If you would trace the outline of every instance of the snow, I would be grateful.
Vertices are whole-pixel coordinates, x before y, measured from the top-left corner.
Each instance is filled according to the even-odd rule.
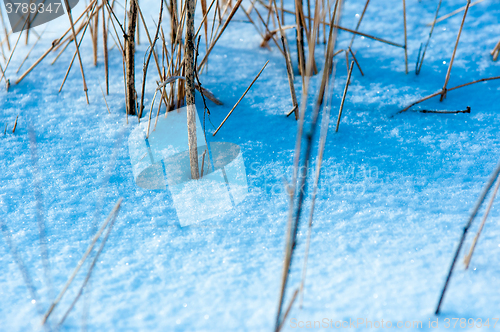
[[[101,47],[98,66],[94,68],[89,38],[81,44],[90,102],[87,106],[76,62],[61,93],[57,92],[73,52],[71,46],[53,66],[51,54],[19,84],[0,90],[0,129],[8,124],[7,134],[0,133],[0,214],[38,291],[38,303],[45,312],[65,283],[99,227],[120,196],[124,198],[116,223],[94,270],[88,288],[60,329],[69,332],[87,326],[88,330],[173,331],[273,330],[279,295],[288,206],[282,178],[290,179],[296,132],[296,120],[284,116],[292,107],[284,59],[271,42],[272,52],[259,48],[260,36],[239,11],[209,57],[208,69],[199,80],[225,104],[221,107],[209,102],[211,117],[206,119],[207,140],[228,142],[240,145],[249,187],[248,197],[224,215],[181,228],[170,191],[144,190],[135,184],[127,141],[138,122],[134,116],[125,121],[122,63],[116,46],[110,53],[110,115],[105,106],[99,84],[104,88],[104,75]],[[426,41],[437,3],[428,1],[407,1],[409,74],[405,75],[404,50],[358,36],[353,46],[365,77],[355,67],[338,134],[331,119],[316,205],[303,308],[294,305],[284,330],[293,331],[291,317],[298,321],[366,319],[373,321],[423,321],[423,330],[428,330],[446,274],[468,215],[499,158],[498,81],[482,83],[449,92],[445,100],[432,99],[412,109],[461,110],[471,106],[471,114],[424,114],[412,111],[394,115],[406,105],[442,88],[462,17],[460,13],[436,25],[419,77],[413,74],[420,43]],[[461,254],[442,307],[438,330],[445,330],[444,318],[489,318],[492,326],[500,305],[500,245],[499,210],[494,206],[467,271],[463,267]],[[500,74],[500,69],[488,54],[499,40],[499,7],[487,0],[469,9],[448,87]],[[39,313],[3,236],[0,245],[0,331],[41,330]],[[404,43],[401,1],[371,1],[359,30],[399,43]],[[48,24],[46,32],[19,74],[14,74],[33,43],[25,46],[22,39],[6,75],[13,82],[68,26],[64,16]],[[34,180],[39,175],[41,183],[43,219],[46,229],[52,282],[45,279],[39,243]],[[300,282],[307,226],[302,221],[285,303]],[[48,320],[55,326],[77,293],[89,265],[88,261]],[[346,79],[345,56],[339,55],[332,99],[332,119],[336,117]],[[365,1],[346,1],[341,25],[354,28]],[[212,134],[267,60],[268,66],[216,136]],[[151,16],[157,19],[157,2],[141,0],[144,15],[152,28]],[[145,102],[148,106],[154,93],[156,72],[149,73]],[[35,132],[38,174],[33,170],[29,131]],[[442,16],[466,4],[444,0],[440,12]],[[142,73],[141,59],[147,50],[144,35],[137,51],[137,73]],[[340,32],[337,49],[346,47],[351,39],[350,33]],[[292,29],[288,31],[294,65],[297,61]],[[468,249],[479,224],[475,221],[464,247]],[[311,78],[312,96],[317,91],[321,74]],[[322,67],[324,47],[317,45],[317,63]],[[203,124],[203,102],[197,94],[197,108]],[[296,74],[295,85],[300,96],[302,79]],[[310,191],[303,213],[309,215]],[[18,114],[18,124],[14,135],[11,128]],[[79,13],[85,6],[81,2],[74,10]],[[291,24],[293,17],[288,15],[285,24]],[[202,19],[198,9],[196,23]]]

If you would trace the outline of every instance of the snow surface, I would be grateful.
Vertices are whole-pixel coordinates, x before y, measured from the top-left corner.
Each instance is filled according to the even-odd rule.
[[[250,193],[244,201],[226,214],[190,227],[180,227],[169,191],[148,191],[135,186],[126,140],[137,123],[133,116],[125,123],[121,58],[116,46],[110,53],[110,95],[107,99],[112,114],[108,114],[98,85],[105,86],[101,47],[98,66],[93,67],[90,38],[81,45],[91,104],[87,107],[76,62],[61,93],[57,92],[73,52],[71,46],[52,67],[52,54],[19,84],[0,91],[1,130],[8,123],[7,135],[0,134],[0,212],[37,291],[42,312],[46,311],[87,248],[91,237],[120,197],[125,198],[116,223],[94,271],[88,288],[60,329],[68,332],[86,327],[91,331],[268,331],[274,328],[280,285],[288,204],[282,181],[283,174],[290,180],[297,122],[283,115],[292,108],[283,57],[272,44],[273,52],[258,47],[261,39],[239,11],[210,55],[208,71],[199,78],[225,105],[209,104],[213,126],[220,123],[266,61],[271,60],[264,72],[214,139],[241,145]],[[436,1],[407,1],[409,75],[404,74],[404,50],[357,36],[354,46],[365,77],[355,68],[338,134],[334,134],[335,120],[331,121],[315,213],[303,308],[294,306],[288,317],[304,321],[330,319],[334,321],[364,318],[373,321],[422,321],[427,331],[456,245],[469,213],[500,156],[498,101],[500,82],[492,81],[449,92],[446,100],[431,99],[415,108],[457,110],[471,106],[471,114],[424,114],[412,111],[391,117],[404,106],[442,87],[462,16],[458,15],[437,24],[419,77],[413,73],[420,43],[425,41],[437,5]],[[500,212],[494,206],[467,271],[463,270],[461,256],[443,304],[440,327],[444,318],[498,318],[500,305]],[[488,55],[500,38],[499,7],[494,1],[487,0],[469,10],[448,87],[500,74],[500,68]],[[3,236],[0,245],[0,331],[40,331],[40,316]],[[401,1],[372,1],[359,30],[404,44]],[[34,179],[39,173],[52,281],[46,283],[39,244]],[[307,227],[301,222],[286,302],[299,284]],[[44,36],[22,69],[31,64],[68,25],[64,16],[48,24]],[[73,299],[85,277],[88,261],[49,320],[55,326]],[[340,54],[332,99],[332,118],[336,116],[346,79],[345,58]],[[342,21],[343,26],[354,28],[365,1],[346,0]],[[33,36],[28,47],[21,41],[7,73],[12,82],[19,76],[14,73],[35,40]],[[157,2],[141,0],[149,26],[158,14]],[[29,129],[35,131],[38,173],[33,171]],[[444,0],[440,13],[444,15],[464,5],[465,1]],[[156,75],[150,66],[145,104],[153,97]],[[141,59],[147,49],[144,32],[137,53],[137,73],[142,71]],[[341,31],[337,48],[347,47],[352,35]],[[311,91],[317,92],[320,74],[311,79]],[[322,67],[323,45],[318,45],[317,60]],[[209,142],[214,129],[207,118],[206,126]],[[198,94],[196,102],[202,120],[203,102]],[[300,96],[302,79],[296,75],[295,85]],[[15,135],[11,132],[16,115],[20,114]],[[291,42],[294,65],[296,61],[295,45]],[[288,15],[284,24],[292,24],[293,17]],[[74,13],[80,12],[85,4],[80,3]],[[288,321],[284,330],[294,330]],[[308,216],[309,194],[304,215]],[[476,220],[470,234],[479,226]],[[202,19],[198,9],[197,23]]]

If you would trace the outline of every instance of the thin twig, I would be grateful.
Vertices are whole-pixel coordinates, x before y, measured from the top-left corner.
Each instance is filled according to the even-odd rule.
[[[426,51],[430,41],[435,26],[436,20],[437,17],[441,6],[442,0],[440,0],[435,14],[435,20],[433,21],[431,29],[429,33],[429,36],[425,45],[422,55],[421,59],[420,57],[420,53],[417,60],[416,69],[416,74],[417,76],[420,72],[425,55]]]
[[[347,79],[345,88],[344,90],[342,99],[337,120],[337,122],[335,132],[338,132],[340,122],[344,104],[348,88],[350,81],[351,76],[354,63],[354,61],[351,61],[351,62]]]
[[[483,229],[488,216],[495,199],[500,185],[500,180],[498,179],[497,178],[497,183],[495,187],[491,197],[489,203],[483,216],[483,218],[472,244],[468,254],[467,254],[464,258],[465,269],[468,269],[470,262],[479,237]]]
[[[364,74],[356,58],[354,53],[353,53],[351,48],[348,48],[348,49],[352,56],[362,76],[364,76]]]
[[[427,26],[431,26],[432,24],[441,22],[465,10],[467,6],[464,6],[450,13],[445,15],[434,21],[427,24]],[[475,2],[470,4],[469,8],[478,4],[484,1],[485,0],[479,0]]]
[[[453,52],[450,61],[446,76],[444,85],[442,89],[442,93],[440,99],[441,102],[446,96],[446,92],[447,92],[446,88],[450,77],[451,71],[455,56],[462,30],[467,14],[470,3],[471,0],[467,0],[467,4],[464,13],[460,28],[457,37]]]
[[[442,89],[438,91],[419,100],[409,105],[397,113],[398,114],[405,112],[413,106],[439,95],[443,94],[443,90]],[[447,89],[447,92],[470,85],[478,83],[487,81],[500,79],[500,76],[494,76],[496,77],[485,78],[470,82],[456,86],[452,88]]]
[[[439,314],[443,299],[453,272],[454,267],[456,263],[458,256],[462,247],[468,231],[480,208],[485,199],[486,196],[497,179],[500,172],[500,162],[494,171],[491,176],[488,182],[484,188],[469,218],[465,226],[457,248],[454,255],[446,280],[440,296],[439,301],[435,313],[437,315]]]
[[[406,14],[406,5],[405,0],[402,0],[403,6],[403,12],[404,30],[404,38],[405,44],[404,42],[405,60],[405,73],[408,74],[408,55],[407,48],[408,50],[407,39],[407,33]]]
[[[278,13],[276,2],[276,0],[273,0],[274,3],[277,20],[280,31],[282,44],[285,57],[286,66],[287,72],[287,76],[289,84],[292,101],[293,107],[293,111],[295,115],[295,120],[298,120],[299,116],[298,111],[298,103],[294,83],[294,77],[291,59],[289,54],[287,50],[286,36],[283,30]],[[292,113],[290,112],[287,116]]]
[[[81,75],[82,75],[84,93],[85,93],[87,104],[89,104],[88,92],[83,66],[78,44],[76,42],[76,34],[75,30],[72,16],[71,12],[71,8],[68,2],[68,0],[64,0],[64,2],[66,6],[66,11],[70,22],[71,28],[73,34],[73,38],[75,42],[77,53],[78,58],[80,66]]]
[[[263,71],[269,62],[269,59],[264,65],[257,75],[250,84],[243,94],[230,111],[226,116],[219,126],[213,134],[214,137],[220,129],[224,124],[235,109],[241,101],[245,96],[250,89]]]
[[[86,251],[80,260],[61,291],[58,296],[51,305],[45,314],[41,324],[45,324],[48,318],[54,309],[60,301],[82,266],[88,256],[91,252],[97,241],[111,220],[118,211],[120,207],[121,203],[123,199],[120,198],[104,222],[99,230],[95,235],[88,247]]]

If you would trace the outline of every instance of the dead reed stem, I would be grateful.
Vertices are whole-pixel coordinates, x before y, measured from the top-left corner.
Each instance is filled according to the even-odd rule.
[[[467,0],[467,4],[464,13],[460,28],[457,37],[453,52],[450,61],[446,76],[444,85],[442,89],[442,93],[440,99],[441,102],[446,96],[447,89],[446,89],[450,76],[456,52],[460,38],[463,27],[467,14],[468,10],[471,0]]]
[[[328,94],[330,83],[329,77],[332,77],[333,56],[333,39],[337,37],[332,35],[332,30],[330,27],[330,32],[328,40],[326,57],[325,58],[324,79],[326,79],[325,87],[324,91],[320,91],[320,95],[327,93],[327,101],[323,109],[323,116],[321,125],[320,138],[316,168],[310,212],[309,216],[308,229],[302,274],[302,278],[300,286],[300,296],[299,307],[302,308],[305,282],[307,270],[307,264],[311,238],[313,218],[320,174],[322,165],[323,156],[327,138],[330,120],[330,99]],[[319,112],[319,108],[323,102],[323,99],[318,99],[316,106]],[[329,71],[328,76],[325,76],[325,71]]]
[[[46,229],[43,210],[43,201],[41,175],[38,162],[39,162],[38,148],[37,146],[35,130],[30,125],[29,132],[29,145],[31,157],[31,161],[33,182],[32,186],[34,189],[34,193],[36,205],[35,212],[35,216],[38,228],[39,238],[39,244],[44,274],[45,281],[48,286],[50,296],[53,297],[54,293],[51,274],[50,261],[47,243]]]
[[[204,14],[203,18],[195,34],[195,37],[196,39],[200,31],[203,26],[207,27],[208,23],[207,21],[207,17],[212,7],[216,0],[212,0],[212,1],[208,9]],[[206,43],[208,46],[208,37],[206,29],[205,28],[206,38]]]
[[[309,74],[312,69],[312,59],[313,55],[309,53],[309,58],[306,69],[306,74],[304,77],[304,86],[302,91],[301,110],[299,114],[299,123],[297,127],[297,133],[294,158],[293,163],[293,170],[291,190],[289,190],[290,204],[288,214],[286,241],[284,253],[284,258],[278,306],[275,322],[275,331],[278,331],[283,320],[281,315],[291,263],[296,242],[297,233],[305,192],[304,188],[306,183],[307,173],[312,146],[312,141],[315,131],[319,112],[320,100],[322,101],[329,72],[326,60],[317,104],[311,116],[310,130],[306,133],[306,148],[299,177],[299,167],[301,159],[302,142],[303,138],[305,118],[309,85]],[[329,45],[330,44],[328,55],[332,53],[335,48],[337,33],[337,29],[332,25],[330,28]],[[336,17],[339,1],[340,0],[336,0],[333,16],[331,17]],[[298,191],[297,204],[295,208],[295,196]],[[315,38],[316,29],[314,29],[313,37]],[[326,58],[331,59],[331,55]]]
[[[110,112],[110,109],[105,96],[104,92],[100,83],[99,81],[98,83],[103,96],[104,101],[108,111],[108,114],[112,114]]]
[[[188,141],[190,161],[191,175],[192,179],[198,179],[199,177],[198,153],[197,146],[196,119],[195,96],[195,72],[194,51],[195,47],[194,42],[194,26],[195,4],[195,0],[186,0],[187,13],[186,26],[186,30],[184,60],[185,60],[184,65],[186,75],[185,86],[187,110]]]
[[[12,50],[8,60],[5,66],[5,69],[2,69],[2,75],[0,79],[0,83],[5,77],[5,74],[7,70],[13,55],[17,47],[19,41],[22,35],[23,30],[22,32],[21,30],[17,39],[13,49]],[[6,81],[7,83],[7,78]]]
[[[293,69],[292,65],[291,58],[287,50],[286,36],[283,30],[278,13],[276,2],[276,0],[274,0],[274,5],[276,9],[276,15],[278,24],[280,31],[282,44],[285,57],[286,66],[287,72],[287,76],[289,84],[292,101],[293,107],[293,111],[295,115],[295,120],[298,120],[299,116],[298,111],[298,103],[295,90],[294,83],[294,78]]]
[[[441,6],[442,0],[440,0],[435,14],[435,18],[432,24],[428,39],[427,40],[427,41],[422,54],[422,56],[420,59],[420,54],[417,61],[416,68],[416,74],[417,76],[420,72],[425,55],[426,51],[430,41],[435,26],[436,20],[437,17]]]
[[[371,39],[397,47],[404,48],[404,45],[383,39],[372,35],[357,31],[337,25],[333,26],[338,29],[343,31],[352,33],[361,36]],[[284,8],[284,12],[289,14],[296,15],[295,11],[291,11]],[[332,25],[330,24],[332,23],[323,21],[319,23],[329,26]],[[264,7],[268,8],[266,4],[264,4],[259,0],[259,1]],[[312,18],[306,17],[304,18],[308,19]]]
[[[11,49],[9,37],[9,33],[8,33],[6,25],[4,19],[3,14],[3,10],[0,5],[0,17],[2,25],[4,30],[6,41],[8,51],[12,50]]]
[[[353,68],[354,62],[355,61],[351,61],[351,62],[346,83],[343,94],[341,104],[339,110],[335,132],[337,133],[338,131],[342,113],[345,100],[348,89]]]
[[[117,217],[118,215],[119,207],[114,214],[107,230],[103,238],[96,254],[90,265],[84,281],[77,294],[77,295],[61,319],[58,324],[58,327],[62,325],[69,314],[70,313],[81,296],[92,274],[92,272],[102,252],[112,230]]]
[[[29,293],[31,299],[35,300],[36,309],[39,315],[43,316],[43,309],[39,300],[37,289],[34,287],[33,280],[21,257],[17,248],[12,238],[12,234],[2,218],[0,218],[0,229],[2,233],[9,250],[13,258],[21,273],[24,282]],[[45,325],[45,330],[49,332],[53,330],[48,323],[46,327]]]
[[[18,120],[18,116],[17,114],[14,125],[12,132],[14,134],[17,127]]]
[[[293,294],[288,306],[286,310],[281,323],[276,331],[277,332],[281,331],[282,328],[288,315],[291,310],[291,309],[299,291],[299,289],[296,289]]]
[[[126,109],[127,115],[136,115],[136,101],[135,78],[135,32],[137,25],[138,9],[137,0],[131,0],[130,4],[129,15],[129,23],[127,33],[124,37],[125,37],[125,52],[126,74],[126,86],[127,90],[126,99]]]
[[[364,76],[364,74],[356,58],[354,53],[353,53],[351,48],[348,48],[348,49],[352,56],[362,76]]]
[[[236,12],[240,5],[242,1],[243,0],[238,0],[234,7],[233,8],[225,22],[220,31],[217,35],[214,40],[211,44],[197,69],[199,73],[201,69],[205,64],[208,59],[208,57],[219,39],[224,31]]]
[[[267,25],[264,21],[262,17],[257,8],[254,8],[255,11],[262,24],[263,24],[266,32],[265,36],[263,38],[263,43],[268,43],[266,42],[270,39],[273,39],[274,42],[280,52],[284,55],[284,52],[279,45],[274,35],[276,34],[271,31],[270,31]]]
[[[108,44],[107,40],[108,36],[108,30],[106,25],[105,12],[104,8],[103,7],[102,14],[102,27],[103,39],[102,37],[103,43],[104,65],[105,75],[105,79],[106,95],[109,95],[109,70],[108,49]],[[102,2],[106,1],[108,0],[102,0],[104,1]],[[109,107],[108,110],[109,112]]]
[[[443,299],[453,272],[454,267],[456,263],[458,256],[462,247],[468,231],[480,208],[485,199],[486,196],[497,179],[500,172],[500,162],[496,168],[493,172],[488,182],[484,188],[469,218],[465,226],[457,248],[454,255],[451,265],[449,269],[447,277],[441,293],[437,307],[435,313],[437,315],[439,314]]]
[[[214,137],[220,129],[224,124],[235,109],[248,92],[255,82],[259,77],[269,62],[269,59],[264,65],[257,75],[253,80],[245,91],[234,106],[233,107],[221,123],[213,134]]]
[[[468,269],[470,262],[479,237],[483,229],[488,216],[495,199],[500,185],[500,180],[498,179],[497,178],[497,182],[489,202],[485,212],[483,216],[483,218],[472,244],[468,254],[464,257],[465,270],[466,269]]]
[[[92,38],[93,58],[94,66],[97,66],[98,56],[98,29],[99,13],[100,7],[97,7],[96,15],[94,16],[93,17],[92,21],[93,25],[92,30]]]
[[[75,59],[78,53],[76,50],[74,54],[67,70],[64,77],[58,92],[60,93],[61,92],[67,78],[71,69]],[[90,25],[91,21],[90,21],[92,14],[87,20],[81,37],[77,44],[77,48],[79,48],[84,37],[88,27],[90,27]]]
[[[78,59],[79,61],[83,84],[83,88],[86,98],[87,104],[89,104],[88,91],[87,93],[88,90],[85,77],[81,56],[79,51],[79,47],[76,41],[76,34],[75,30],[72,16],[71,12],[71,8],[69,5],[68,0],[64,0],[66,7],[67,14],[70,22],[71,28],[71,30],[73,34],[73,39],[74,39],[77,52]]]
[[[493,60],[493,61],[497,61],[497,59],[499,54],[500,48],[500,41],[499,41],[494,48],[491,53]]]
[[[367,0],[363,9],[362,13],[358,22],[356,26],[355,31],[359,31],[358,30],[363,19],[366,11],[368,7],[370,0]],[[353,34],[351,41],[349,45],[349,49],[351,49],[355,38],[356,36],[356,34]]]

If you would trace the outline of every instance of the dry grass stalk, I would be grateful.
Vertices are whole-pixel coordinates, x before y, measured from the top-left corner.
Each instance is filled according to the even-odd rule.
[[[156,97],[157,94],[159,89],[157,88],[155,91],[155,93],[152,100],[149,115],[148,124],[146,134],[146,139],[150,138],[149,137],[150,127],[152,116],[152,112],[154,104]]]
[[[143,75],[141,93],[141,98],[140,105],[138,113],[138,118],[139,122],[142,116],[144,100],[145,90],[147,71],[151,57],[155,48],[156,42],[158,40],[159,36],[160,27],[161,27],[163,8],[163,1],[161,1],[161,5],[157,27],[155,35],[155,37],[151,46],[145,63],[143,67]],[[161,77],[161,72],[159,72],[159,73]]]
[[[188,145],[189,151],[191,174],[192,179],[198,179],[199,177],[198,152],[197,147],[196,119],[195,96],[195,70],[194,51],[195,47],[194,42],[194,26],[195,4],[195,0],[186,0],[187,13],[186,26],[185,48],[184,59],[185,76],[186,76],[185,84],[187,111]]]
[[[108,36],[108,30],[106,24],[105,12],[103,8],[102,13],[102,21],[103,45],[104,63],[105,77],[106,95],[109,95],[109,69],[108,50],[108,44],[107,40]],[[104,0],[102,1],[106,1],[108,0]]]
[[[99,15],[100,5],[97,9],[96,14],[92,19],[93,26],[89,27],[91,28],[92,43],[93,53],[93,60],[94,66],[97,66],[98,54],[98,27]]]
[[[482,82],[500,79],[500,76],[494,76],[496,77],[485,78],[470,82],[456,86],[452,88],[447,89],[447,92],[467,86]],[[422,102],[442,94],[443,90],[442,89],[438,91],[419,100],[409,105],[402,110],[397,113],[397,114],[405,112],[413,106],[418,104]]]
[[[76,50],[74,54],[67,70],[64,77],[58,92],[60,93],[61,92],[67,78],[71,69],[75,59],[78,53]],[[88,27],[90,27],[92,14],[91,16],[87,18],[87,20],[81,37],[77,44],[77,49],[79,48],[82,42]],[[94,12],[91,13],[93,14]]]
[[[425,55],[426,51],[430,41],[435,26],[436,20],[437,17],[441,6],[442,0],[440,0],[435,14],[435,18],[432,24],[428,39],[427,40],[427,41],[422,54],[422,57],[420,57],[420,52],[417,60],[416,69],[416,74],[417,76],[420,72]]]
[[[367,0],[363,9],[362,13],[358,22],[356,26],[355,31],[359,31],[358,30],[363,19],[366,11],[368,7],[370,0]],[[353,34],[351,41],[349,45],[349,49],[351,49],[355,38],[356,36],[356,34]]]
[[[302,1],[300,0],[294,0],[295,8],[295,14],[297,30],[296,39],[298,59],[298,63],[299,73],[304,77],[306,67],[305,58],[304,43],[303,38],[304,40],[304,26],[303,22]],[[304,78],[303,81],[304,84]]]
[[[296,144],[293,165],[292,185],[289,191],[290,203],[288,214],[286,241],[279,300],[275,323],[275,331],[277,331],[283,321],[281,315],[286,288],[292,259],[296,242],[297,231],[305,195],[304,188],[306,182],[308,166],[312,148],[312,141],[316,127],[319,111],[319,107],[323,99],[326,84],[328,81],[329,68],[328,61],[325,61],[325,67],[324,71],[317,103],[311,118],[310,129],[306,136],[307,141],[303,164],[300,168],[301,172],[299,177],[299,167],[301,159],[301,154],[306,110],[309,85],[309,75],[312,70],[312,60],[313,54],[309,54],[309,58],[306,69],[306,74],[304,78],[304,85],[302,93],[301,108],[297,130]],[[330,29],[329,43],[330,45],[328,55],[332,54],[335,47],[337,34],[337,29],[332,25]],[[340,0],[336,0],[333,16],[331,17],[336,17],[339,1]],[[297,204],[295,208],[294,198],[298,191]],[[313,36],[315,41],[315,36],[317,29],[314,29]],[[327,55],[327,60],[333,58]]]
[[[444,85],[442,89],[442,93],[440,98],[440,102],[441,101],[446,97],[447,87],[448,82],[450,77],[451,71],[453,64],[456,52],[460,38],[464,23],[467,15],[468,9],[470,5],[471,0],[467,0],[467,4],[464,13],[460,28],[457,37],[456,41],[452,55],[447,72]]]
[[[470,113],[471,111],[471,110],[470,106],[466,106],[468,107],[464,110],[457,110],[453,111],[443,110],[417,110],[417,112],[424,113],[444,114],[453,114]]]
[[[83,66],[78,44],[76,42],[76,34],[74,26],[74,24],[71,12],[71,8],[69,5],[68,0],[64,0],[64,2],[66,6],[66,11],[70,22],[71,28],[73,34],[73,38],[75,42],[77,54],[80,66],[81,75],[82,75],[83,84],[83,88],[86,98],[87,104],[89,104],[88,92]]]
[[[262,44],[267,44],[267,41],[271,39],[273,39],[274,42],[280,52],[284,55],[284,51],[281,48],[278,42],[275,37],[275,33],[274,33],[271,31],[269,29],[267,25],[263,19],[257,8],[254,8],[255,11],[262,24],[263,24],[266,32],[265,37],[264,35]]]
[[[199,65],[197,69],[198,73],[199,71],[200,73],[201,67],[202,69],[208,59],[208,57],[219,39],[233,17],[240,5],[242,1],[243,0],[238,0],[234,7],[233,8],[225,22],[220,31],[215,38],[206,52],[206,53]]]
[[[69,314],[70,313],[81,296],[87,284],[90,279],[92,272],[102,252],[112,230],[118,214],[119,208],[114,215],[104,236],[94,258],[91,263],[83,283],[78,292],[77,295],[61,319],[58,324],[58,328],[62,325]]]
[[[17,39],[13,49],[12,50],[8,60],[6,64],[4,69],[2,69],[2,75],[0,79],[0,83],[5,77],[5,75],[9,65],[14,53],[15,52],[19,41],[22,35],[23,30],[22,32],[21,30]],[[7,78],[6,81],[7,83]]]
[[[351,48],[348,48],[348,49],[352,56],[362,76],[364,76],[364,74],[356,58],[354,53],[353,53]]]
[[[17,127],[18,120],[18,116],[17,114],[14,125],[12,132],[14,134]]]
[[[18,73],[30,55],[33,50],[40,40],[46,30],[46,27],[42,32],[39,37],[38,36],[35,42],[30,49],[25,57],[16,71],[16,75]]]
[[[200,179],[201,177],[202,179],[204,172],[205,157],[207,150],[205,149],[202,155],[201,171]]]
[[[278,24],[280,31],[282,44],[284,52],[287,72],[287,76],[289,84],[292,101],[293,107],[292,111],[287,116],[293,112],[295,115],[295,120],[298,120],[299,116],[298,111],[298,103],[295,90],[294,83],[294,77],[292,64],[290,55],[287,50],[286,35],[281,25],[276,3],[276,0],[274,0],[274,5],[276,9],[276,15]]]
[[[436,23],[437,23],[441,22],[465,10],[467,6],[468,5],[461,7],[458,9],[450,13],[443,16],[438,19],[436,19],[432,22],[427,24],[427,26],[430,26]],[[479,0],[475,2],[470,4],[469,8],[474,6],[486,0]]]
[[[127,32],[125,36],[125,47],[126,81],[127,94],[126,97],[126,110],[127,114],[134,115],[136,114],[136,101],[135,78],[135,32],[137,25],[138,9],[137,0],[131,0],[130,4],[129,15],[129,22]]]
[[[351,61],[345,88],[344,89],[343,95],[341,103],[339,110],[335,132],[337,133],[338,131],[342,113],[345,100],[349,85],[353,67],[354,63],[354,61]]]
[[[441,293],[437,307],[435,313],[437,315],[439,314],[441,305],[449,283],[455,265],[459,254],[462,247],[468,231],[480,208],[485,199],[486,196],[497,179],[500,172],[500,162],[496,168],[493,172],[488,182],[484,188],[469,218],[465,226],[457,248],[454,255],[446,280]]]
[[[115,216],[118,213],[121,203],[124,199],[120,198],[100,228],[93,238],[86,251],[82,257],[77,264],[72,274],[71,274],[63,288],[57,297],[51,305],[45,314],[42,321],[42,325],[44,325],[54,309],[58,304],[62,298],[82,266],[86,259],[89,255],[94,247],[97,241],[109,223]]]
[[[214,137],[224,124],[235,109],[241,101],[245,96],[250,89],[266,67],[269,62],[269,60],[268,60],[256,76],[242,95],[237,102],[230,111],[221,123],[213,134]]]
[[[210,11],[216,0],[212,0],[212,1],[209,7],[204,14],[204,15],[200,24],[195,34],[195,38],[197,38],[200,31],[202,27],[204,27],[208,26],[208,23],[207,18]],[[208,48],[208,35],[207,31],[205,31],[206,35],[205,37],[206,39],[206,44]]]
[[[466,269],[468,269],[470,262],[479,237],[483,229],[488,216],[493,204],[500,186],[500,179],[497,179],[497,182],[489,202],[485,212],[483,216],[483,218],[472,244],[468,254],[464,257],[465,270]]]
[[[306,274],[307,268],[307,263],[311,239],[312,225],[319,179],[322,163],[324,150],[330,122],[330,99],[327,94],[327,101],[323,110],[323,116],[321,126],[320,139],[316,168],[310,212],[309,216],[308,229],[304,259],[301,284],[300,285],[300,299],[299,306],[302,307]],[[329,90],[330,82],[330,78],[332,75],[333,67],[333,59],[334,55],[332,55],[334,48],[333,43],[337,36],[333,36],[333,29],[330,30],[327,47],[327,52],[325,58],[325,67],[323,77],[324,84],[320,86],[325,88],[320,92],[320,96],[325,95]],[[320,107],[323,102],[323,98],[319,98],[316,105],[318,112]]]
[[[153,48],[153,43],[150,36],[141,10],[139,6],[137,7],[139,15],[143,24],[150,47],[152,50],[152,52],[158,72],[158,73],[161,78],[162,74],[162,71],[161,71],[158,57],[154,47]],[[166,104],[164,105],[168,105],[168,97],[166,94],[165,90],[162,90],[162,101]],[[167,49],[166,48],[166,44],[164,38],[162,37],[163,44],[163,48]],[[142,108],[141,106],[140,116],[138,116],[138,120],[140,123],[140,119],[142,116]],[[167,50],[167,54],[168,56],[168,52]]]

